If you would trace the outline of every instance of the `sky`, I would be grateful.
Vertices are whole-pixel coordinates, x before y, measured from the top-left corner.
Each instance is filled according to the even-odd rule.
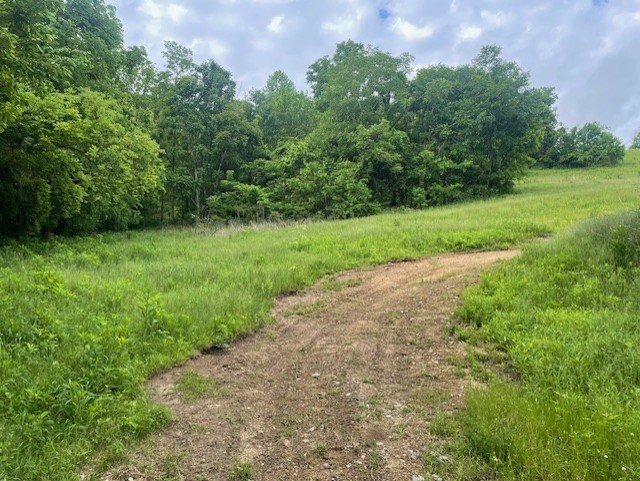
[[[212,59],[232,73],[237,85],[238,96],[242,98],[252,89],[264,87],[268,76],[281,69],[304,91],[310,90],[305,81],[307,68],[320,57],[333,54],[337,43],[348,39],[375,46],[396,56],[406,51],[415,57],[415,69],[436,64],[455,66],[471,62],[483,45],[494,44],[502,47],[503,58],[516,62],[531,75],[531,84],[536,87],[553,87],[558,97],[556,105],[559,120],[569,128],[595,120],[609,128],[628,145],[640,128],[640,0],[175,0],[106,0],[116,7],[118,18],[122,21],[126,46],[143,45],[158,68],[163,68],[163,41],[172,40],[191,48],[197,63]]]

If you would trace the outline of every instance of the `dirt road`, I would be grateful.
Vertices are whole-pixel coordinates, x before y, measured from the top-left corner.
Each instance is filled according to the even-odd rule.
[[[450,361],[464,356],[464,347],[448,335],[447,329],[462,289],[477,280],[480,270],[493,263],[519,254],[515,251],[445,254],[420,261],[381,265],[372,269],[351,271],[325,279],[305,293],[279,299],[272,314],[278,321],[256,334],[233,343],[227,350],[201,355],[181,367],[158,376],[148,383],[151,398],[170,407],[176,421],[132,452],[129,462],[104,476],[105,480],[150,480],[155,479],[198,480],[412,480],[429,477],[424,468],[425,454],[435,446],[428,427],[435,414],[458,409],[469,382]],[[185,374],[216,386],[203,396],[192,400],[178,387]]]

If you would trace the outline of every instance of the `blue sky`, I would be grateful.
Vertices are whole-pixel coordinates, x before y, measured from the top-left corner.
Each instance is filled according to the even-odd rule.
[[[440,63],[455,65],[470,62],[484,44],[496,44],[502,47],[504,57],[517,62],[530,73],[533,85],[554,87],[558,96],[557,109],[560,120],[569,127],[595,120],[607,126],[627,144],[640,128],[640,0],[273,0],[106,0],[116,7],[123,26],[127,45],[144,45],[153,60],[161,66],[163,40],[173,40],[191,48],[197,61],[213,59],[233,73],[241,97],[251,89],[263,87],[269,75],[279,69],[285,71],[302,90],[307,90],[305,75],[308,66],[323,55],[331,55],[338,42],[348,39],[374,45],[393,54],[408,52],[414,56],[416,68]]]

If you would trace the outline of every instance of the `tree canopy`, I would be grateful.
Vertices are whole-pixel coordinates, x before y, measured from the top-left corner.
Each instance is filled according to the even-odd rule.
[[[244,101],[237,98],[233,75],[213,59],[196,62],[190,49],[173,41],[165,41],[166,68],[158,70],[141,46],[124,47],[122,29],[114,8],[102,0],[0,0],[0,234],[14,236],[76,233],[129,227],[141,223],[193,222],[210,220],[320,217],[341,218],[370,214],[389,207],[422,207],[509,192],[531,164],[577,167],[617,163],[621,155],[621,142],[596,122],[568,130],[556,124],[553,89],[531,87],[529,77],[516,63],[503,59],[499,46],[483,47],[471,64],[457,66],[436,65],[414,71],[411,54],[393,55],[378,48],[349,40],[337,44],[334,52],[313,62],[306,71],[310,94],[299,91],[284,71],[273,72],[262,89],[253,90]]]
[[[546,167],[562,167],[577,168],[615,165],[623,159],[625,150],[623,143],[603,126],[595,122],[591,122],[579,127],[574,127],[568,130],[563,125],[554,130],[548,130],[544,149],[539,160],[540,164]]]
[[[125,93],[118,74],[123,68],[124,51],[121,27],[113,8],[100,0],[19,0],[0,4],[0,11],[0,100],[0,233],[7,235],[84,232],[110,228],[124,228],[141,221],[143,201],[162,188],[164,167],[159,157],[159,146],[137,119],[137,110],[117,100]]]

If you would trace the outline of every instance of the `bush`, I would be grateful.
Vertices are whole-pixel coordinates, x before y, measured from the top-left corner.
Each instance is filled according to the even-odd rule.
[[[568,131],[563,127],[546,134],[552,139],[546,142],[549,146],[539,161],[544,167],[571,167],[575,168],[616,165],[623,159],[625,150],[622,142],[598,123],[593,122],[585,124],[582,128],[575,127]]]

